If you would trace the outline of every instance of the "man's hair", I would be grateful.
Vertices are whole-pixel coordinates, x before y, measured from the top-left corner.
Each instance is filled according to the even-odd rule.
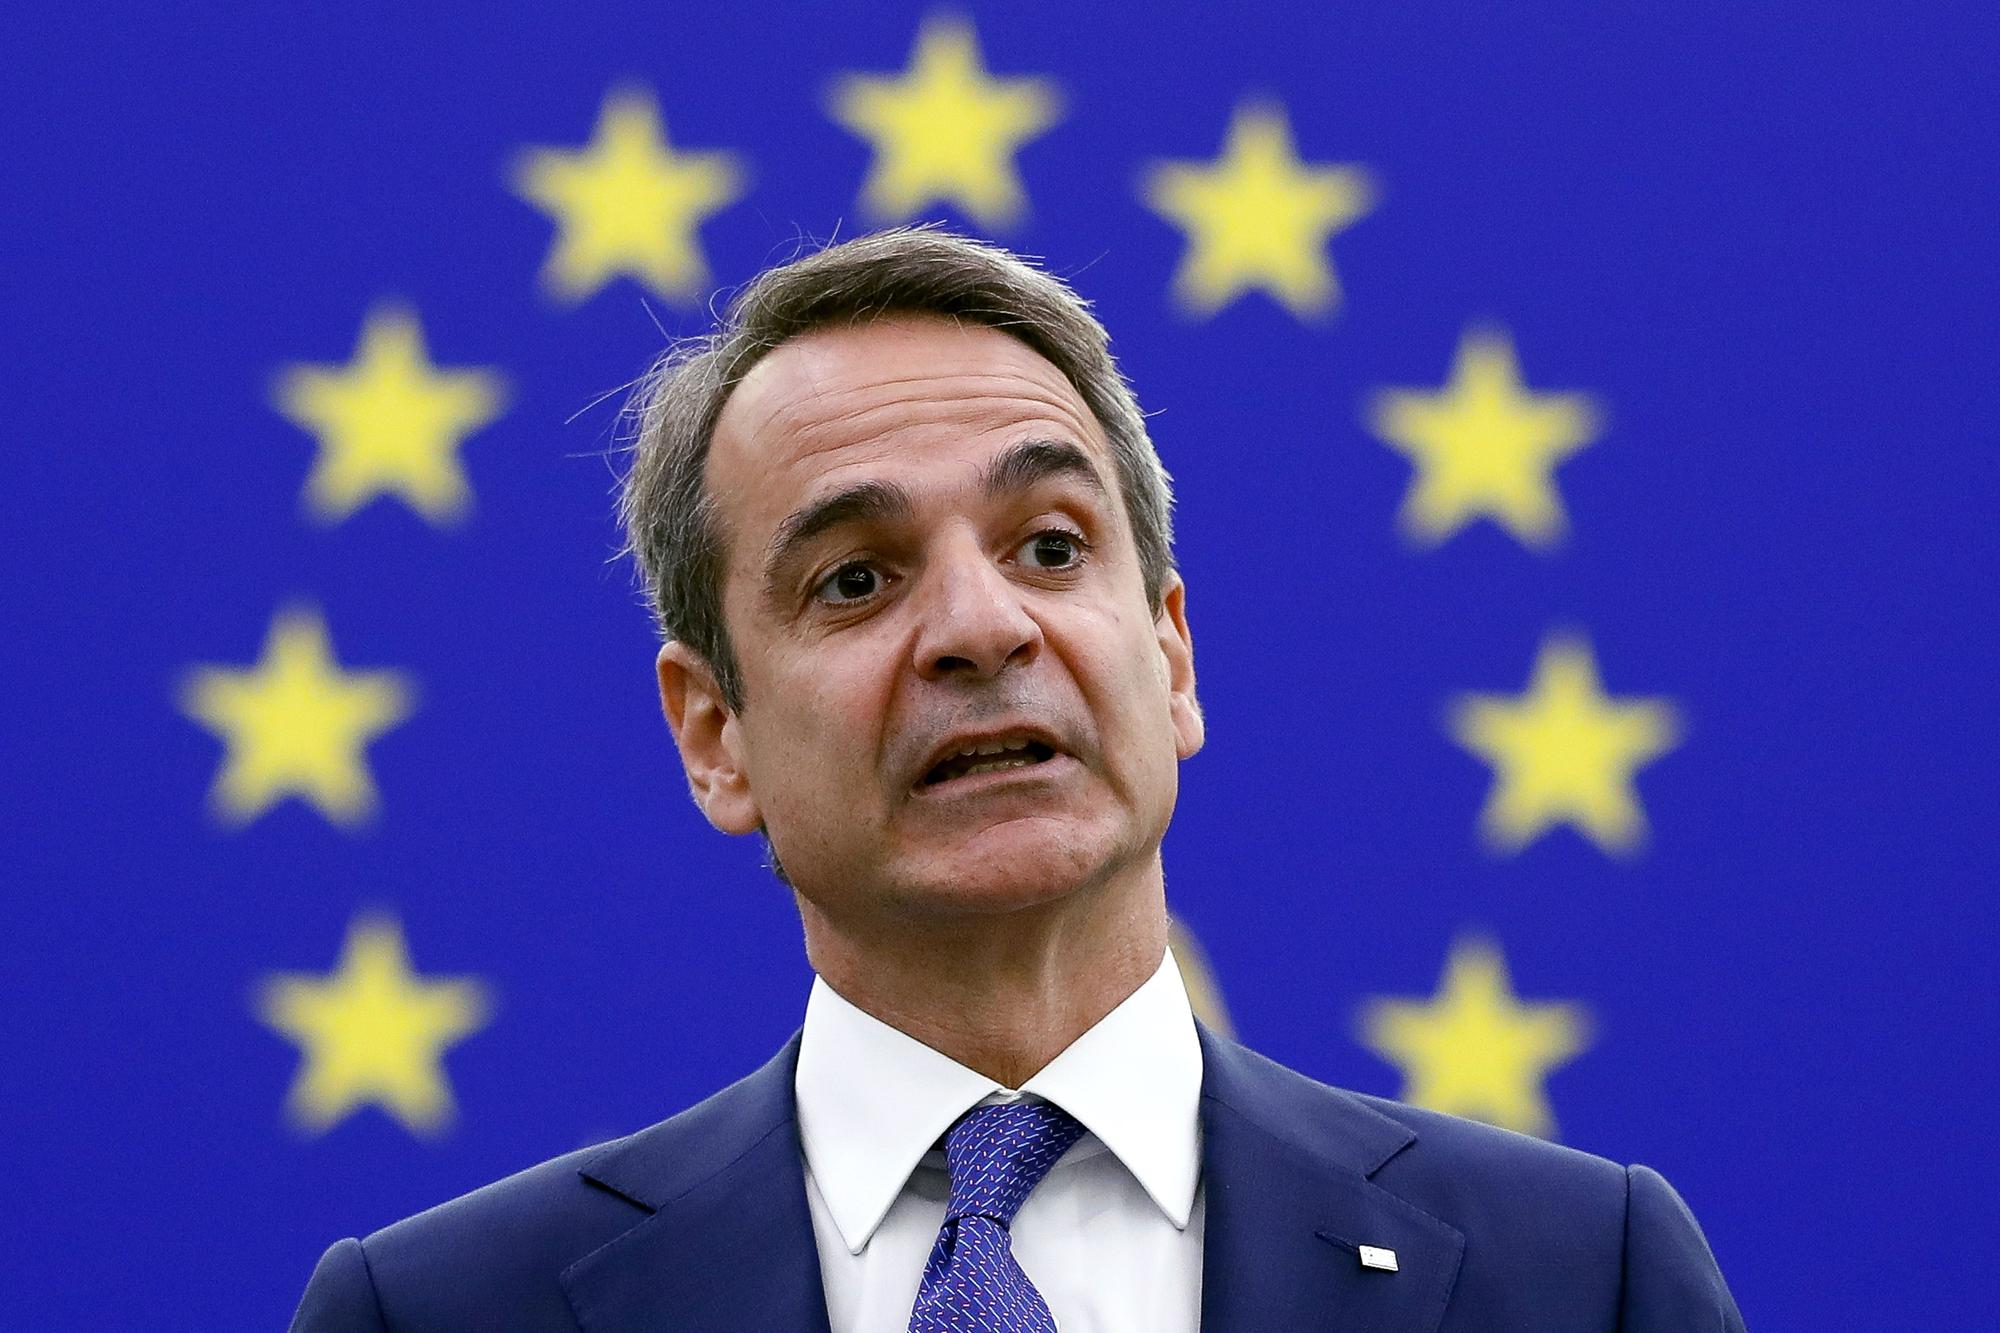
[[[626,409],[635,426],[632,460],[622,480],[619,513],[663,636],[686,644],[707,662],[730,709],[740,712],[746,700],[723,615],[722,588],[729,534],[722,530],[704,473],[715,425],[731,393],[756,363],[788,340],[823,328],[859,326],[893,314],[931,314],[988,326],[1018,339],[1063,372],[1108,437],[1150,607],[1156,614],[1171,565],[1171,484],[1147,433],[1140,407],[1109,352],[1107,332],[1065,282],[995,246],[929,228],[905,228],[859,237],[764,271],[730,302],[713,333],[672,346],[639,382]]]

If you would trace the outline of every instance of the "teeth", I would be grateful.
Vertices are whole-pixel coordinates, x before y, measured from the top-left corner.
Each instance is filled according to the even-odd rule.
[[[1026,748],[1027,741],[1001,741],[997,740],[964,747],[957,751],[955,757],[965,757],[1003,754],[1010,751]]]
[[[1032,761],[1025,757],[1010,758],[989,760],[971,765],[966,771],[965,775],[989,772],[1028,766]]]
[[[937,777],[934,781],[944,781],[951,777],[961,777],[1031,766],[1047,755],[1047,748],[1025,737],[1015,736],[965,745],[941,762],[940,766],[949,765],[950,771]]]

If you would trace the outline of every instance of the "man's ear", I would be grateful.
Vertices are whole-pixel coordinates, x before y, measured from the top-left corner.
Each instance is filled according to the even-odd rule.
[[[678,641],[668,641],[660,650],[656,663],[662,707],[678,747],[693,798],[713,826],[728,834],[747,834],[762,827],[762,815],[750,787],[739,720],[728,707],[710,665],[699,654]]]
[[[1185,584],[1178,572],[1169,572],[1163,590],[1160,610],[1155,623],[1156,637],[1166,669],[1170,711],[1176,736],[1178,757],[1186,760],[1200,750],[1205,738],[1205,723],[1196,694],[1192,639],[1185,613]]]

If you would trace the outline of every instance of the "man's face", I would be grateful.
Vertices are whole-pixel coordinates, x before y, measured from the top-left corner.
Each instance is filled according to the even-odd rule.
[[[1150,611],[1109,448],[1097,422],[1062,373],[1020,342],[988,327],[914,316],[802,336],[763,358],[733,393],[716,428],[706,474],[729,552],[723,604],[747,700],[740,716],[724,711],[696,661],[676,644],[662,654],[662,679],[682,747],[693,786],[711,820],[732,833],[764,828],[796,889],[828,917],[853,921],[950,916],[1024,908],[1126,875],[1152,873],[1176,794],[1177,764],[1202,743],[1180,582],[1172,580],[1159,615]]]

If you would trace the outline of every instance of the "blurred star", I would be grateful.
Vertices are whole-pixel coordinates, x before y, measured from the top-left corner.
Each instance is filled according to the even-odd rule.
[[[934,202],[945,203],[990,230],[1015,222],[1025,213],[1026,197],[1012,160],[1017,150],[1058,121],[1061,105],[1053,82],[1036,78],[994,79],[987,74],[972,26],[960,20],[934,16],[923,23],[907,71],[899,77],[850,74],[839,79],[830,98],[832,118],[873,145],[876,155],[862,190],[862,204],[869,213],[884,221],[909,221]]]
[[[1196,315],[1209,316],[1247,292],[1262,290],[1302,319],[1326,313],[1340,302],[1340,285],[1325,252],[1329,238],[1369,212],[1376,194],[1369,177],[1359,166],[1306,164],[1298,158],[1285,112],[1280,107],[1246,104],[1235,111],[1221,157],[1214,162],[1164,162],[1151,167],[1141,183],[1146,204],[1184,230],[1189,243],[1174,280],[1175,294],[1184,307]]]
[[[401,674],[392,672],[343,672],[334,659],[325,623],[315,611],[294,609],[281,612],[272,623],[261,660],[248,670],[206,665],[191,672],[182,694],[182,710],[223,739],[227,753],[210,793],[212,807],[225,822],[241,825],[258,818],[286,796],[297,796],[336,824],[354,825],[371,816],[379,802],[362,752],[368,743],[409,716],[413,692]]]
[[[275,396],[276,409],[319,440],[319,452],[303,493],[310,513],[327,522],[339,522],[379,495],[395,496],[434,524],[460,519],[469,509],[471,492],[457,453],[465,438],[500,415],[505,396],[502,378],[485,370],[441,370],[430,362],[415,313],[392,306],[378,308],[367,317],[352,361],[345,366],[294,364],[279,376]]]
[[[269,976],[258,990],[259,1019],[300,1046],[304,1060],[286,1099],[291,1120],[308,1133],[322,1133],[365,1105],[377,1105],[415,1134],[433,1134],[447,1127],[454,1115],[454,1100],[441,1065],[443,1050],[486,1025],[490,1008],[484,987],[468,979],[423,980],[412,971],[401,929],[393,920],[358,918],[351,924],[339,963],[330,975],[286,973]]]
[[[1441,1112],[1475,1118],[1520,1132],[1552,1138],[1557,1127],[1542,1083],[1549,1072],[1587,1048],[1588,1016],[1580,1006],[1561,1003],[1523,1004],[1513,993],[1499,948],[1484,940],[1466,939],[1453,947],[1436,995],[1431,1000],[1376,998],[1363,1006],[1362,1042],[1404,1072],[1401,1100]]]
[[[1410,458],[1417,470],[1402,506],[1400,522],[1405,535],[1419,544],[1435,547],[1480,516],[1490,517],[1526,546],[1546,549],[1560,542],[1568,526],[1552,473],[1562,460],[1592,442],[1599,417],[1588,397],[1578,394],[1532,394],[1522,384],[1511,340],[1500,331],[1468,331],[1461,341],[1450,382],[1438,393],[1396,388],[1376,394],[1370,415],[1372,428],[1388,445]]]
[[[1570,824],[1608,853],[1634,852],[1645,838],[1646,822],[1633,784],[1636,770],[1677,745],[1678,725],[1673,707],[1661,699],[1614,699],[1604,695],[1589,647],[1578,639],[1554,635],[1542,645],[1531,683],[1523,696],[1462,695],[1453,707],[1450,727],[1458,743],[1495,767],[1495,782],[1480,818],[1487,841],[1505,851],[1518,851],[1558,824]]]
[[[557,301],[582,302],[619,275],[636,279],[667,300],[698,306],[710,279],[696,230],[704,219],[738,199],[745,190],[746,174],[735,154],[724,152],[675,152],[667,142],[655,100],[645,93],[627,88],[607,95],[591,142],[580,150],[536,149],[522,154],[514,173],[515,191],[553,216],[559,233],[540,274],[544,287]]]

